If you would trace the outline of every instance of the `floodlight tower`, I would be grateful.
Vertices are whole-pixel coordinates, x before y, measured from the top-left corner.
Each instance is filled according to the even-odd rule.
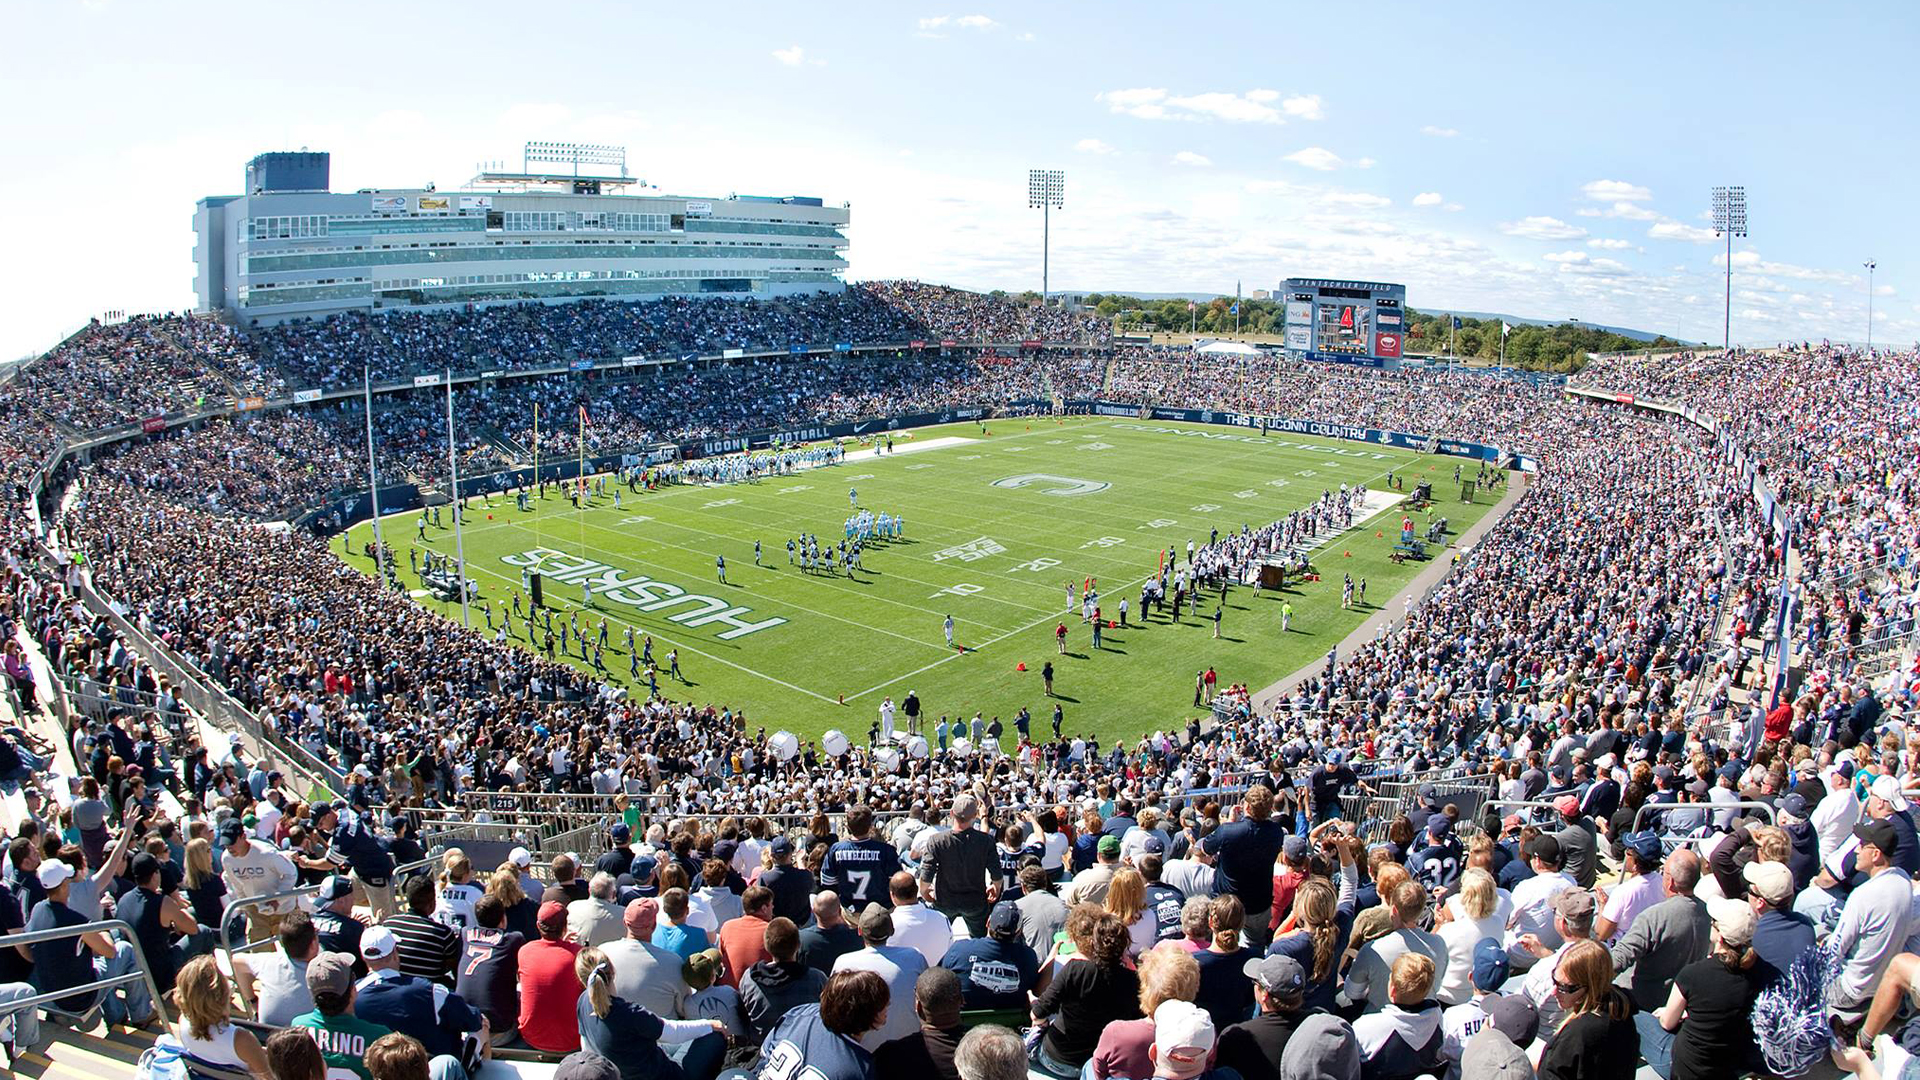
[[[1874,272],[1877,267],[1877,261],[1870,259],[1862,264],[1868,272],[1868,301],[1866,347],[1871,353],[1872,343],[1873,313],[1873,278]]]
[[[1736,236],[1744,238],[1748,235],[1746,194],[1743,186],[1720,186],[1712,189],[1712,217],[1715,234],[1726,238],[1726,303],[1723,327],[1723,350],[1730,351],[1731,264],[1731,241]]]
[[[1063,207],[1064,185],[1064,170],[1031,169],[1029,175],[1029,208],[1041,208],[1043,213],[1043,305],[1049,293],[1049,221],[1050,209]]]

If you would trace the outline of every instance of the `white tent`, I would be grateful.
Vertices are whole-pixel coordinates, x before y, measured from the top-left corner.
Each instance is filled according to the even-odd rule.
[[[1202,354],[1252,356],[1260,354],[1260,350],[1254,346],[1240,342],[1220,341],[1216,340],[1197,346],[1194,351]]]

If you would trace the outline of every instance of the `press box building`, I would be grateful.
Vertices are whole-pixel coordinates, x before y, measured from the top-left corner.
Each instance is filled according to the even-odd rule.
[[[262,153],[247,165],[245,195],[203,197],[195,208],[197,309],[224,310],[243,323],[274,322],[354,310],[412,310],[492,302],[561,301],[590,297],[642,299],[671,295],[777,296],[842,290],[849,209],[825,205],[819,198],[734,196],[706,199],[623,192],[642,183],[627,176],[622,148],[530,143],[520,170],[483,170],[462,191],[440,192],[430,187],[331,192],[328,153]],[[569,171],[533,166],[570,161]]]

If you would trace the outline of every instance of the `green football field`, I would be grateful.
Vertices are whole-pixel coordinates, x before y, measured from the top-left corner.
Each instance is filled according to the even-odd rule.
[[[1166,550],[1184,562],[1187,541],[1271,522],[1345,482],[1383,492],[1388,472],[1434,481],[1435,507],[1457,534],[1493,506],[1494,494],[1463,504],[1453,467],[1472,477],[1475,464],[1352,442],[1157,421],[1085,418],[994,421],[895,433],[892,455],[852,452],[842,464],[749,483],[669,487],[600,498],[580,512],[554,490],[523,514],[507,496],[470,504],[463,538],[470,572],[495,608],[521,590],[523,568],[542,572],[557,624],[581,608],[583,578],[594,594],[581,625],[610,624],[604,663],[613,680],[634,686],[623,630],[652,636],[661,690],[667,697],[745,709],[749,724],[814,737],[835,727],[862,742],[884,699],[917,692],[928,715],[1001,716],[1012,740],[1012,716],[1025,704],[1044,734],[1054,704],[1043,694],[1040,666],[1051,659],[1067,731],[1114,740],[1181,723],[1192,714],[1194,674],[1212,665],[1222,688],[1239,681],[1258,689],[1317,659],[1424,566],[1389,559],[1406,507],[1391,505],[1311,553],[1324,579],[1259,593],[1235,586],[1224,604],[1221,638],[1212,637],[1218,592],[1204,596],[1200,617],[1157,614],[1141,627],[1138,594]],[[804,571],[788,564],[787,540],[811,532],[823,545],[843,539],[852,489],[861,508],[902,517],[904,538],[870,546],[854,576]],[[1132,628],[1107,630],[1099,651],[1065,588],[1094,577],[1105,617],[1126,597]],[[389,516],[383,526],[405,574],[408,547],[454,552],[451,514],[418,541],[417,513]],[[1341,609],[1342,573],[1367,580],[1367,605]],[[421,602],[458,620],[461,608],[421,592]],[[363,550],[372,526],[364,523],[351,532],[352,551]],[[1066,656],[1057,654],[1054,631],[1064,621],[1069,629]],[[667,675],[667,650],[678,649],[682,680]],[[1293,606],[1292,631],[1281,632],[1283,602]],[[952,614],[955,648],[944,641],[943,620]],[[717,581],[717,556],[726,558],[727,583]],[[514,636],[526,647],[525,623],[513,620]],[[1414,512],[1415,528],[1424,536],[1429,516]]]

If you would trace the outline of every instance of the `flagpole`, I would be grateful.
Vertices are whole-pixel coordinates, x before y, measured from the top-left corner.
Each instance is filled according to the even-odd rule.
[[[463,626],[471,627],[471,620],[465,567],[462,525],[462,501],[460,495],[454,437],[453,386],[450,367],[445,373],[447,392],[447,421],[449,468],[452,484],[453,514],[456,538],[457,571],[455,584],[461,600]]]
[[[366,425],[369,476],[376,569],[384,580],[385,576],[384,552],[378,489],[378,479],[371,419],[372,403],[370,388],[370,368],[363,364],[363,388]]]
[[[539,408],[537,400],[533,405],[534,428],[533,437],[533,480],[540,497],[544,500],[544,490],[539,473]]]
[[[586,476],[584,468],[584,448],[585,444],[584,431],[586,420],[585,406],[579,406],[579,413],[580,429],[578,439],[578,483],[581,496],[579,508],[584,509],[586,500]]]

